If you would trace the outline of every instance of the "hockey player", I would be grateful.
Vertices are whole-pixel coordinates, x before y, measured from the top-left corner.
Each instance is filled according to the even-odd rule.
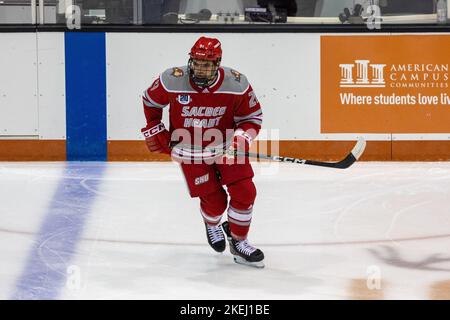
[[[226,248],[224,230],[236,262],[263,268],[264,253],[250,244],[247,238],[252,217],[252,210],[256,195],[256,189],[252,180],[254,173],[248,159],[235,159],[236,151],[247,151],[260,130],[262,122],[262,112],[261,107],[251,86],[244,75],[232,69],[221,66],[222,52],[220,41],[214,38],[201,37],[195,43],[190,52],[187,66],[171,68],[163,72],[143,94],[144,111],[147,123],[146,127],[141,130],[145,138],[148,149],[152,152],[171,154],[174,160],[181,162],[181,168],[187,183],[191,197],[200,198],[200,212],[204,220],[208,243],[216,252],[223,252]],[[170,127],[167,131],[162,121],[162,111],[169,104]],[[227,210],[228,222],[220,224],[222,216]],[[180,141],[181,136],[183,141],[173,146],[173,141]],[[219,147],[212,150],[207,147],[212,145]]]

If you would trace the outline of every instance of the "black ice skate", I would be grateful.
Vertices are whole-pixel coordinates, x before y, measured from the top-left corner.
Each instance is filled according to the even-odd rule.
[[[225,237],[221,228],[220,225],[216,226],[209,226],[206,222],[205,224],[207,237],[209,245],[216,251],[219,252],[223,252],[225,249],[226,245],[225,241]]]
[[[230,251],[233,256],[236,263],[250,266],[258,268],[264,268],[264,255],[261,250],[256,248],[249,244],[248,240],[243,240],[239,241],[232,238],[228,222],[223,222],[222,226],[227,236],[228,241],[230,246]]]

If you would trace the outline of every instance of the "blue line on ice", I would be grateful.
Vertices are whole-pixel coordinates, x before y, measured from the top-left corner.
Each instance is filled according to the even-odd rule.
[[[67,272],[78,243],[81,239],[82,233],[97,194],[83,187],[83,183],[91,179],[90,188],[95,190],[99,188],[106,164],[100,163],[90,166],[81,166],[71,163],[67,163],[62,173],[62,177],[51,200],[38,233],[32,246],[23,270],[17,281],[11,298],[28,300],[35,299],[57,299],[65,283]]]

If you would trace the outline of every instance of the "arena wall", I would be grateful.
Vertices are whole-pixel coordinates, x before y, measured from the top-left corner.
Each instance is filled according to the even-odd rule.
[[[288,156],[337,161],[349,151],[357,137],[362,136],[369,142],[362,160],[387,161],[450,161],[450,104],[400,106],[336,105],[336,100],[342,92],[365,92],[366,96],[380,93],[404,95],[409,94],[450,94],[445,70],[419,71],[421,77],[426,71],[441,78],[430,82],[438,82],[444,88],[420,89],[388,88],[392,81],[386,71],[387,88],[343,88],[339,63],[350,65],[358,59],[369,59],[370,63],[398,65],[400,60],[407,64],[417,60],[417,64],[450,65],[450,57],[441,46],[450,42],[450,35],[416,34],[377,34],[363,35],[359,34],[277,33],[225,33],[208,35],[221,39],[224,53],[222,64],[234,68],[248,76],[263,107],[264,123],[260,141],[269,141],[269,147],[279,140],[279,154]],[[201,33],[181,33],[26,32],[22,33],[0,33],[0,61],[2,73],[0,79],[0,161],[55,160],[105,160],[120,161],[169,160],[166,156],[149,154],[139,132],[146,122],[142,110],[141,95],[159,73],[168,68],[186,64],[189,49]],[[399,47],[398,52],[378,50],[386,40],[386,48],[392,42]],[[413,47],[421,41],[427,45],[418,52]],[[370,78],[376,68],[371,65]]]

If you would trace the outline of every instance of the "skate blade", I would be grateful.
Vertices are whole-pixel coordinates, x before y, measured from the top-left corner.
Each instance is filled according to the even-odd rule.
[[[239,256],[234,256],[234,259],[235,263],[244,265],[260,269],[265,267],[265,265],[263,261],[255,262],[251,262],[247,261],[241,257]]]

